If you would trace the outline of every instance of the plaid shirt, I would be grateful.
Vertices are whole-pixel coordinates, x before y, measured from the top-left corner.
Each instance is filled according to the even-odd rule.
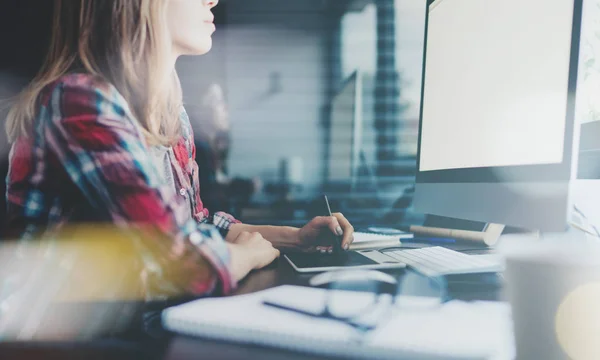
[[[146,272],[154,272],[154,278],[166,278],[164,267],[180,267],[178,272],[187,274],[185,283],[180,279],[175,280],[183,291],[202,296],[214,292],[229,293],[236,285],[229,270],[229,253],[221,235],[201,224],[213,224],[224,234],[236,220],[228,214],[218,213],[211,216],[201,202],[194,143],[189,121],[184,111],[181,116],[183,132],[179,142],[170,149],[171,183],[166,183],[159,168],[150,155],[151,149],[146,144],[139,124],[135,121],[126,101],[112,85],[96,77],[83,74],[72,74],[63,77],[49,87],[42,93],[38,115],[34,122],[32,136],[20,138],[13,145],[10,156],[10,168],[7,180],[8,219],[11,235],[23,239],[54,232],[71,223],[113,222],[118,228],[143,230],[143,261]],[[173,290],[165,279],[165,283],[155,282],[153,286]]]

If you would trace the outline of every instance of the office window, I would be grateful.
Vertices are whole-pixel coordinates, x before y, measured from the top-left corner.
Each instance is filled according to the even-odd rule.
[[[422,219],[410,209],[411,199],[410,186],[414,183],[415,157],[417,148],[424,24],[426,6],[415,0],[382,0],[372,2],[360,11],[348,12],[342,17],[340,27],[340,59],[339,70],[342,79],[346,79],[356,70],[360,70],[361,78],[362,107],[361,156],[357,169],[356,186],[353,197],[361,200],[344,208],[344,213],[357,223],[373,221],[374,217],[380,222],[396,226],[403,223],[419,223]],[[379,171],[386,166],[392,167],[394,171]],[[391,65],[378,69],[378,55],[381,65]],[[391,102],[401,103],[399,107],[391,106]],[[377,3],[385,12],[378,12]],[[376,117],[375,108],[380,109]],[[340,84],[333,84],[339,90]],[[392,14],[387,13],[388,9],[392,9]],[[390,156],[381,156],[385,152]]]
[[[398,152],[402,155],[416,155],[418,135],[418,127],[421,92],[421,78],[422,70],[426,1],[395,0],[396,38],[396,66],[399,77],[400,101],[402,110],[399,115],[400,127],[398,137]]]
[[[361,149],[370,167],[375,165],[376,137],[373,124],[374,120],[373,108],[374,96],[374,80],[377,63],[377,9],[374,3],[366,5],[361,11],[348,12],[341,18],[341,46],[340,50],[341,60],[341,79],[346,80],[356,70],[360,71],[362,87],[361,89],[363,102],[362,107],[363,111],[362,118],[362,138]],[[335,84],[337,87],[342,84]]]
[[[422,59],[425,21],[425,1],[403,0],[394,0],[395,14],[395,64],[398,75],[401,110],[397,115],[399,124],[397,132],[397,154],[404,156],[416,156],[418,133],[418,123],[420,103]],[[373,118],[372,107],[375,100],[373,95],[377,61],[377,6],[373,3],[366,6],[359,12],[349,12],[343,16],[341,26],[341,73],[344,80],[355,70],[360,69],[363,75],[364,93],[365,126],[373,126]],[[366,134],[364,149],[368,159],[374,162],[375,158],[371,134]]]
[[[361,12],[349,12],[342,17],[341,26],[341,46],[342,78],[345,79],[355,70],[359,69],[364,73],[374,74],[376,67],[376,9],[374,4],[368,4]]]

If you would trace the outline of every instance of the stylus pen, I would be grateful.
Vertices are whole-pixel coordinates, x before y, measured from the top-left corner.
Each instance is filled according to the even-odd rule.
[[[426,237],[412,237],[414,238],[401,239],[401,242],[415,242],[434,243],[456,243],[456,240],[451,238]]]
[[[335,235],[335,240],[333,246],[333,254],[340,254],[344,252],[341,246],[341,244],[343,237],[341,236]],[[324,198],[328,212],[329,216],[333,217],[328,199],[326,195],[324,195]]]

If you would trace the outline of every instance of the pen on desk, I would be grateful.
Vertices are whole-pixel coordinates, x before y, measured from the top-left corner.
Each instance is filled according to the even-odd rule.
[[[342,240],[342,236],[335,235],[335,240],[333,246],[333,253],[335,254],[339,254],[343,252],[341,245]],[[328,199],[326,195],[324,195],[324,198],[329,216],[333,217]]]
[[[412,237],[414,238],[401,239],[401,242],[414,242],[435,243],[442,243],[446,244],[451,243],[456,243],[456,240],[451,238],[426,237]]]

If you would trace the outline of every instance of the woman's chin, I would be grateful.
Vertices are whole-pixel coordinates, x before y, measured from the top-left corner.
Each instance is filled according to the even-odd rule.
[[[212,48],[212,39],[210,36],[200,41],[196,41],[196,43],[194,44],[186,44],[188,45],[183,47],[184,51],[183,52],[184,55],[203,55],[209,52]]]

